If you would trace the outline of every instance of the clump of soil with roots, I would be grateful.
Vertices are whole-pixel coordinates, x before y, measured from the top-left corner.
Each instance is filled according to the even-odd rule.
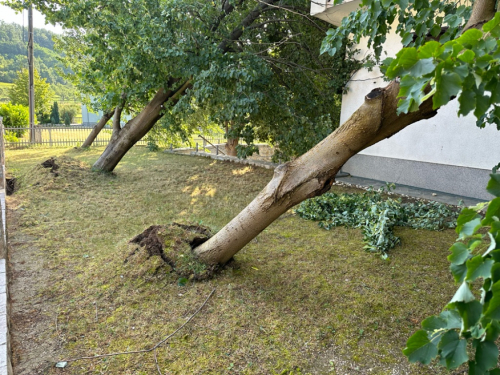
[[[127,261],[133,256],[142,248],[147,252],[149,258],[156,256],[160,257],[178,276],[197,281],[211,278],[220,267],[217,265],[208,265],[199,261],[193,251],[193,249],[208,240],[212,235],[210,229],[206,227],[198,225],[186,225],[177,223],[173,223],[168,225],[154,225],[149,227],[140,234],[128,242],[131,244],[138,245],[125,261]]]

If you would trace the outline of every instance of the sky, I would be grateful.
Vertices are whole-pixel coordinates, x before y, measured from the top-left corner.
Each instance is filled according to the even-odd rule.
[[[23,25],[23,14],[21,13],[17,14],[10,8],[4,5],[0,5],[0,19],[8,23],[15,23]],[[34,28],[44,28],[59,34],[63,32],[62,28],[58,26],[55,27],[49,24],[45,25],[45,18],[42,14],[35,10],[34,11],[33,18]],[[27,28],[28,24],[28,19],[27,10],[24,13],[24,24]]]

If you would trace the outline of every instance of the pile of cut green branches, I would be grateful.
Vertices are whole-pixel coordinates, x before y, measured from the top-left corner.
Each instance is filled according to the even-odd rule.
[[[296,209],[296,213],[302,218],[310,220],[319,221],[319,226],[328,230],[333,227],[344,226],[351,228],[361,228],[365,243],[364,247],[367,251],[381,253],[385,259],[387,251],[399,244],[400,240],[393,232],[394,226],[404,226],[416,229],[439,230],[455,227],[458,214],[457,210],[447,205],[431,201],[419,201],[408,203],[403,203],[401,198],[393,198],[385,196],[386,189],[382,188],[377,190],[370,189],[362,194],[345,193],[341,194],[329,193],[305,201]],[[388,185],[387,192],[394,186]]]

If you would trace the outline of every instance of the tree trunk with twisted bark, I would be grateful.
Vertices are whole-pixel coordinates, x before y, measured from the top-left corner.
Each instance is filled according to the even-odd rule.
[[[113,116],[114,110],[104,113],[103,115],[99,122],[94,126],[91,132],[81,147],[85,148],[86,147],[90,147],[98,135],[104,127],[106,124],[111,118]]]

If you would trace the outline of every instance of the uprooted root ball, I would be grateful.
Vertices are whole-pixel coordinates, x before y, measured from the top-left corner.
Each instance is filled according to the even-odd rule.
[[[209,229],[206,227],[195,225],[186,225],[175,223],[167,225],[152,225],[143,232],[130,240],[130,244],[136,244],[145,249],[148,253],[149,257],[158,256],[171,267],[174,272],[180,276],[193,280],[202,280],[210,278],[218,270],[218,265],[208,265],[203,263],[198,260],[193,252],[193,249],[208,240],[212,235]]]

